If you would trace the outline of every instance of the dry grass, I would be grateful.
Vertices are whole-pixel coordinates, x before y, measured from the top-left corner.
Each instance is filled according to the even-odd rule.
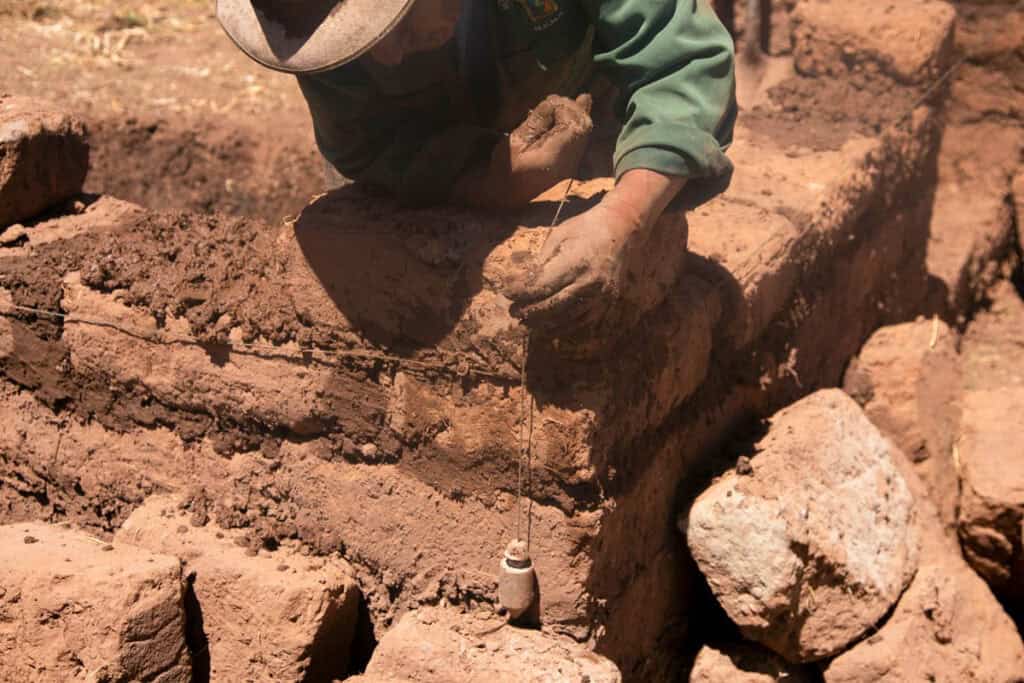
[[[0,92],[61,101],[81,114],[101,118],[131,116],[141,111],[158,112],[161,116],[207,112],[214,115],[265,116],[271,111],[278,119],[282,109],[288,110],[288,124],[306,125],[306,115],[292,79],[255,66],[228,41],[214,18],[215,0],[80,0],[0,0],[0,32],[10,38],[0,61]]]
[[[148,31],[177,30],[186,29],[210,20],[213,12],[213,0],[178,0],[162,3],[126,3],[115,0],[94,0],[86,2],[75,2],[68,0],[53,0],[48,2],[37,0],[0,0],[0,17],[11,17],[45,25],[62,24],[71,26],[80,31],[102,32],[133,29],[143,29]]]
[[[67,64],[83,58],[96,58],[118,65],[131,61],[127,47],[153,39],[210,30],[213,23],[213,0],[177,0],[161,3],[128,3],[112,0],[71,1],[67,0],[0,0],[0,24],[12,24],[6,30],[39,32],[49,36],[47,43],[54,46],[49,59]]]

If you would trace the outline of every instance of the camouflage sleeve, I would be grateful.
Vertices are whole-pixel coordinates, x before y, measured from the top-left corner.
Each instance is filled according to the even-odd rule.
[[[623,123],[614,154],[616,177],[633,168],[645,168],[676,176],[712,181],[730,176],[732,167],[724,152],[730,144],[736,115],[733,41],[706,0],[582,0],[596,27],[595,63],[620,90],[619,114]]]
[[[370,84],[361,79],[359,73],[346,73],[343,68],[322,74],[298,76],[299,85],[310,109],[317,145],[327,161],[349,178],[383,188],[407,203],[424,204],[442,201],[448,198],[458,176],[476,160],[485,157],[497,142],[499,134],[494,131],[470,125],[455,125],[427,112],[414,112],[387,104],[387,98],[376,94]]]

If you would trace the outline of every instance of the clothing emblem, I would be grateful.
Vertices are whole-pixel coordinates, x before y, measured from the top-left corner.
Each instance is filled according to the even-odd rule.
[[[544,21],[552,17],[561,10],[556,0],[517,0],[525,11],[531,23],[536,24]]]

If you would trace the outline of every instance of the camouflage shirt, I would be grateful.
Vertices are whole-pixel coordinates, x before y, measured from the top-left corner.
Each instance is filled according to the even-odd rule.
[[[614,115],[621,124],[615,143],[613,164],[616,177],[633,168],[652,169],[669,175],[713,181],[728,177],[732,167],[724,152],[731,140],[736,113],[732,40],[706,0],[498,0],[488,22],[497,106],[483,116],[466,81],[455,40],[440,50],[421,54],[394,67],[381,66],[367,56],[327,72],[299,76],[299,84],[311,112],[317,143],[325,158],[345,176],[382,187],[409,201],[435,201],[448,196],[458,176],[477,160],[483,160],[502,135],[514,128],[532,107],[549,94],[575,95],[585,88],[595,72],[615,87]]]

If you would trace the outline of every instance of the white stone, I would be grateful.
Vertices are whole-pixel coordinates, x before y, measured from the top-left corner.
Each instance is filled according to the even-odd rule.
[[[748,638],[765,644],[791,661],[812,661],[834,655],[868,631],[891,608],[909,582],[917,566],[918,540],[913,530],[914,502],[905,480],[893,462],[892,446],[868,420],[856,403],[840,390],[821,390],[775,415],[768,434],[756,446],[752,475],[742,476],[732,471],[713,484],[694,502],[685,527],[690,551],[724,609]]]

